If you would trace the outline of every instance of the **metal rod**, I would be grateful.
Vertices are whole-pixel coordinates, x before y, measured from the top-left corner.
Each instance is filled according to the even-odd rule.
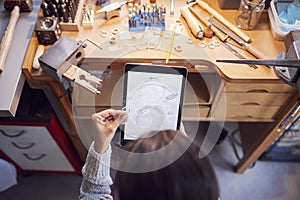
[[[171,17],[174,16],[175,12],[174,14],[174,0],[170,0],[170,15]]]
[[[225,47],[231,52],[239,58],[242,59],[246,59],[243,55],[228,44],[228,41],[227,43],[226,41],[221,44]],[[258,69],[258,67],[252,64],[249,64],[249,66],[256,69],[257,67]]]
[[[229,60],[217,59],[216,62],[220,62],[238,64],[250,64],[259,65],[272,66],[276,66],[291,67],[300,68],[300,59],[280,59],[282,60],[274,59],[264,59],[250,60],[246,59],[236,60]]]

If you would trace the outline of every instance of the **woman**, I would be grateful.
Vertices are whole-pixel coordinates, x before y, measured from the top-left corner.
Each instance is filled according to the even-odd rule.
[[[191,144],[178,159],[165,167],[156,170],[143,173],[134,173],[119,171],[117,173],[112,193],[110,187],[113,183],[109,174],[110,170],[110,164],[111,148],[110,143],[117,129],[121,124],[126,122],[128,117],[127,112],[109,109],[93,115],[92,118],[96,124],[97,132],[94,137],[94,141],[90,147],[86,162],[82,170],[83,178],[82,184],[80,190],[80,199],[106,199],[129,200],[181,200],[185,199],[192,200],[217,200],[219,195],[217,179],[212,167],[207,159],[199,159],[198,155],[199,151],[199,147],[190,141],[186,135],[178,131],[169,130],[161,131],[148,138],[143,138],[129,143],[124,147],[128,152],[144,153],[157,151],[172,143],[172,151],[169,151],[170,155],[162,155],[157,157],[156,160],[147,160],[140,165],[148,165],[160,160],[167,159],[172,153],[184,149],[187,144]],[[132,159],[130,153],[125,162],[131,163]]]

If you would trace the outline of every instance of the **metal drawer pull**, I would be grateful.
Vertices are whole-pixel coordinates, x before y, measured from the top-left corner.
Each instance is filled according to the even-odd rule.
[[[241,104],[243,106],[260,106],[260,104],[256,102],[246,102]]]
[[[45,157],[47,155],[45,154],[40,154],[40,155],[36,157],[32,157],[28,154],[27,153],[23,153],[24,157],[28,159],[29,160],[36,161],[41,159]]]
[[[16,135],[11,135],[7,133],[3,130],[0,130],[0,133],[5,136],[8,137],[12,138],[21,136],[23,134],[27,131],[24,130],[20,131],[21,132],[14,134]]]
[[[15,142],[11,142],[13,146],[19,149],[28,149],[34,146],[36,144],[33,142],[31,143],[26,146],[21,146]]]
[[[248,93],[269,93],[269,91],[265,89],[254,89],[246,91]]]

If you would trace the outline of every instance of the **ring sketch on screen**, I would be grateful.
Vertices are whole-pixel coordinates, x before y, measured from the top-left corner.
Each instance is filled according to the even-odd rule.
[[[126,100],[126,110],[129,116],[127,123],[126,121],[124,140],[133,140],[144,136],[145,133],[167,129],[171,129],[176,130],[177,128],[178,117],[182,87],[182,82],[183,76],[180,74],[172,74],[141,72],[129,71],[128,76]],[[148,137],[151,135],[145,135]]]

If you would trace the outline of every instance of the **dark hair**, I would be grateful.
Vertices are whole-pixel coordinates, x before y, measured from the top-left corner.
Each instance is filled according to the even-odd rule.
[[[219,191],[217,179],[213,169],[208,159],[198,157],[199,152],[199,148],[196,144],[192,142],[183,134],[178,131],[167,130],[165,131],[161,131],[149,138],[144,138],[131,142],[126,147],[127,151],[143,153],[156,151],[172,143],[172,152],[168,152],[162,159],[168,159],[168,156],[179,149],[186,148],[183,154],[178,156],[179,158],[165,167],[154,171],[143,173],[131,173],[120,171],[117,172],[113,190],[114,198],[120,200],[181,200],[185,199],[192,200],[217,200],[219,195]],[[149,163],[140,163],[146,165],[156,161],[150,159]],[[130,163],[130,157],[126,158]]]

